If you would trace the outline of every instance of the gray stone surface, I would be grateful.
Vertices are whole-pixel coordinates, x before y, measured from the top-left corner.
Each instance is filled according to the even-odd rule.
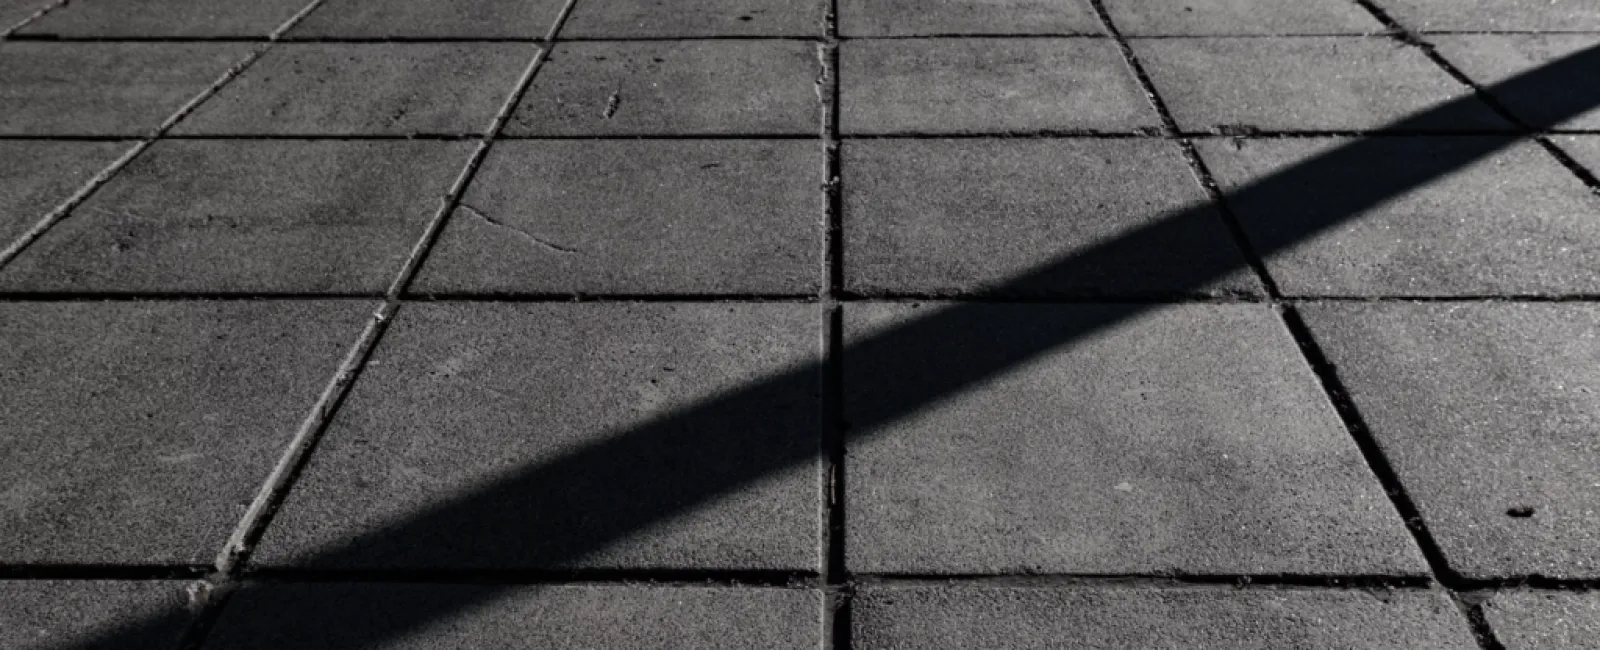
[[[503,647],[608,650],[619,648],[703,648],[709,650],[806,650],[821,647],[821,593],[795,589],[625,586],[501,587],[482,585],[326,585],[268,585],[245,591],[229,605],[204,647],[208,650],[300,648],[308,650],[377,647],[394,650],[419,650]],[[448,625],[429,625],[431,612],[450,612]],[[404,634],[389,634],[398,624],[407,627]]]
[[[562,30],[561,36],[571,38],[748,36],[823,36],[825,31],[824,19],[829,0],[699,0],[691,3],[656,0],[586,0],[577,3]]]
[[[1102,34],[1103,27],[1088,0],[940,0],[933,2],[921,0],[838,0],[839,34],[849,37],[974,34]]]
[[[432,0],[327,0],[289,32],[289,38],[319,37],[346,38],[543,38],[554,23],[565,0],[451,0],[447,2]]]
[[[822,189],[823,151],[816,141],[503,141],[494,147],[411,289],[423,293],[573,293],[814,294],[821,283],[825,196]]]
[[[1533,31],[1600,30],[1600,5],[1590,0],[1377,0],[1376,4],[1411,29],[1469,31],[1488,30]]]
[[[1305,315],[1363,416],[1415,503],[1452,569],[1471,577],[1500,577],[1536,574],[1553,577],[1600,578],[1600,480],[1593,463],[1600,455],[1600,439],[1593,435],[1600,407],[1600,308],[1584,304],[1427,303],[1413,304],[1334,305],[1306,307]]]
[[[1554,142],[1562,149],[1572,156],[1576,162],[1595,175],[1600,176],[1600,136],[1584,135],[1586,136],[1561,136],[1553,138]]]
[[[1127,131],[1160,123],[1113,43],[1106,39],[974,39],[849,40],[840,47],[840,128],[846,134],[923,132],[947,133],[1070,130],[1104,130]]]
[[[1600,592],[1524,592],[1504,592],[1495,596],[1483,606],[1485,615],[1497,637],[1508,650],[1541,650],[1545,649],[1586,650],[1600,650]]]
[[[1535,128],[1600,129],[1600,107],[1593,108],[1569,119],[1558,122],[1550,113],[1552,105],[1572,105],[1572,100],[1558,99],[1561,93],[1576,93],[1578,84],[1546,89],[1537,96],[1514,96],[1495,92],[1493,86],[1517,75],[1578,52],[1600,47],[1600,34],[1583,35],[1480,35],[1432,36],[1428,39],[1436,44],[1440,53],[1477,83],[1489,88],[1489,92],[1516,117]]]
[[[846,142],[842,151],[846,288],[856,293],[1051,295],[1102,295],[1259,293],[1259,285],[1216,214],[1205,207],[1210,201],[1191,175],[1175,143],[1153,140],[959,140],[858,140]],[[1017,283],[1018,276],[1188,207],[1202,211],[1160,242],[1076,273],[1053,275],[1048,282]],[[1220,281],[1199,282],[1195,277],[1220,267],[1233,267],[1236,272]]]
[[[57,0],[0,0],[0,33],[4,33],[8,30],[19,25],[35,16],[40,11],[57,4]]]
[[[770,134],[814,135],[820,131],[821,106],[815,83],[821,71],[817,45],[798,41],[698,41],[561,43],[555,47],[506,127],[507,135]]]
[[[489,127],[538,49],[536,45],[517,43],[280,43],[173,129],[174,134],[294,134],[327,135],[439,133],[456,134],[480,133]]]
[[[1473,94],[1471,89],[1453,79],[1427,59],[1419,49],[1390,39],[1351,37],[1318,37],[1289,39],[1216,39],[1198,38],[1140,39],[1131,44],[1181,128],[1200,132],[1222,126],[1274,130],[1338,130],[1377,129],[1415,113]],[[1413,127],[1436,131],[1506,129],[1511,126],[1475,99],[1476,110],[1451,112],[1449,121],[1439,119]]]
[[[663,417],[726,391],[744,388],[819,357],[821,314],[814,304],[425,304],[401,310],[264,540],[255,560],[270,565],[377,568],[511,568],[594,567],[816,570],[819,564],[818,378],[812,373],[762,387],[684,419]]]
[[[187,621],[185,583],[162,581],[78,581],[29,580],[0,582],[0,647],[16,650],[39,650],[69,648],[106,647],[133,650],[169,650],[175,647]],[[101,639],[115,639],[114,643],[93,644]]]
[[[4,248],[33,226],[132,146],[129,142],[19,141],[2,141],[0,145],[0,250]]]
[[[1184,0],[1180,2],[1153,2],[1149,0],[1105,0],[1105,6],[1114,23],[1123,34],[1133,36],[1158,35],[1193,35],[1360,34],[1381,32],[1384,28],[1380,22],[1355,2],[1308,2],[1304,0]]]
[[[1075,338],[1011,371],[869,433],[848,451],[846,560],[851,571],[932,574],[1064,572],[1085,574],[1182,573],[1418,574],[1426,571],[1418,551],[1273,310],[1261,305],[1189,305],[1149,309],[1106,330]],[[1051,331],[1074,331],[1120,309],[1106,306],[993,305],[967,308],[962,322],[972,339],[949,345],[945,357],[923,361],[844,356],[845,420],[895,398],[907,372],[936,377],[982,357],[987,337],[1047,337]],[[844,324],[851,340],[935,310],[904,305],[847,305]]]
[[[227,141],[162,141],[153,146],[0,271],[0,289],[25,291],[253,293],[383,292],[403,264],[475,146],[467,142]]]
[[[201,3],[194,0],[72,0],[20,30],[17,34],[86,38],[158,37],[163,38],[182,38],[267,36],[307,5],[312,0],[207,0]]]
[[[1398,296],[1453,295],[1558,294],[1600,291],[1600,222],[1594,219],[1600,199],[1555,160],[1532,143],[1518,143],[1423,187],[1355,215],[1334,215],[1339,224],[1267,259],[1267,267],[1287,295]],[[1379,139],[1363,145],[1372,158],[1366,165],[1340,165],[1339,174],[1292,186],[1278,184],[1229,202],[1249,238],[1274,242],[1303,229],[1303,221],[1325,221],[1316,211],[1341,202],[1337,198],[1360,193],[1390,175],[1406,173],[1412,166],[1474,149],[1480,141],[1466,136]],[[1294,140],[1214,140],[1200,143],[1200,151],[1226,192],[1352,141],[1347,139],[1298,139]]]
[[[45,135],[144,135],[152,131],[186,103],[219,80],[227,69],[243,60],[252,45],[240,43],[82,43],[0,42],[0,134]]]
[[[1168,588],[873,588],[862,590],[853,607],[854,647],[863,650],[1009,650],[1019,648],[1221,648],[1260,649],[1429,648],[1466,650],[1477,647],[1465,621],[1443,594],[1423,591],[1319,591],[1290,589]]]
[[[344,302],[14,303],[0,306],[0,368],[0,391],[7,405],[0,412],[0,526],[0,563],[142,564],[211,562],[369,315],[371,303]]]

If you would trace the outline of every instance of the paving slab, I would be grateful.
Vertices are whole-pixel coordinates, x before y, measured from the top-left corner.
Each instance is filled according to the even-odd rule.
[[[130,148],[131,142],[32,141],[0,141],[0,249],[4,248],[36,224]]]
[[[191,0],[141,0],[137,2],[122,0],[72,0],[18,31],[19,35],[77,38],[197,38],[220,37],[266,37],[308,5],[311,0],[208,0],[202,3]]]
[[[561,36],[567,38],[660,38],[743,36],[765,36],[820,37],[826,34],[825,18],[829,0],[699,0],[693,3],[667,2],[660,0],[586,0],[576,4],[562,29]]]
[[[0,135],[147,135],[193,98],[217,82],[229,68],[243,61],[252,45],[243,43],[72,43],[0,42]]]
[[[1260,293],[1259,285],[1173,143],[1159,140],[919,140],[848,140],[842,148],[845,287],[856,294],[1059,296],[1064,295],[1239,294]],[[1058,273],[1034,282],[1018,283],[1016,277],[1184,209],[1195,210],[1159,242],[1069,273]],[[1235,271],[1224,278],[1199,281],[1219,268]]]
[[[1441,35],[1428,37],[1444,56],[1477,83],[1488,88],[1490,94],[1519,119],[1535,128],[1600,129],[1600,106],[1563,120],[1552,114],[1550,106],[1574,104],[1570,98],[1578,92],[1578,84],[1546,88],[1538,96],[1510,95],[1496,91],[1495,86],[1511,78],[1562,58],[1582,51],[1600,47],[1600,34],[1578,35]]]
[[[1076,130],[1127,131],[1160,125],[1157,117],[1113,42],[1107,39],[1011,39],[975,38],[963,39],[850,40],[840,46],[840,130],[848,134],[909,133],[991,133]]]
[[[543,38],[554,23],[565,0],[453,0],[446,2],[427,0],[326,0],[288,33],[291,38]]]
[[[1555,143],[1581,166],[1593,174],[1600,176],[1600,136],[1585,135],[1581,136],[1559,136],[1552,138]]]
[[[373,309],[367,301],[307,302],[191,302],[15,303],[0,305],[1,388],[7,405],[0,413],[0,478],[0,564],[210,564]]]
[[[818,45],[799,41],[763,40],[560,43],[554,48],[506,127],[507,135],[694,135],[701,134],[818,135],[822,109],[815,81],[821,73]]]
[[[1562,303],[1419,303],[1307,306],[1304,314],[1370,429],[1392,463],[1453,570],[1473,578],[1537,575],[1560,578],[1600,578],[1600,480],[1593,467],[1600,445],[1593,433],[1600,409],[1600,307]]]
[[[221,141],[160,141],[140,156],[0,272],[0,289],[31,292],[262,293],[363,293],[381,295],[398,272],[471,154],[473,143],[462,142],[225,140]]]
[[[419,293],[706,294],[816,294],[822,279],[821,245],[826,209],[822,184],[824,156],[820,143],[803,141],[687,140],[661,141],[589,141],[501,141],[491,152],[410,289]]]
[[[935,2],[912,0],[838,0],[838,26],[841,36],[857,37],[957,35],[1064,34],[1102,34],[1105,30],[1088,0],[942,0]]]
[[[1466,97],[1471,103],[1442,117],[1410,124],[1414,129],[1434,131],[1511,129],[1511,125],[1471,96],[1473,92],[1434,65],[1419,49],[1388,38],[1338,37],[1284,38],[1183,38],[1137,39],[1130,42],[1181,129],[1201,132],[1222,127],[1262,130],[1366,130],[1383,128],[1400,119]]]
[[[875,430],[848,450],[846,553],[850,571],[871,573],[952,574],[1066,573],[1081,574],[1417,574],[1425,571],[1419,553],[1274,311],[1263,305],[1148,306],[1114,327],[1058,343],[1060,336],[1130,311],[1126,305],[969,305],[938,319],[925,336],[955,341],[940,358],[844,357],[845,414],[847,422],[878,421],[880,404],[896,402],[909,375],[937,377],[985,359],[986,340],[1054,349],[1005,374]],[[936,306],[851,304],[845,310],[845,330],[851,342],[918,317],[928,318]]]
[[[1482,606],[1484,613],[1497,638],[1509,650],[1531,650],[1553,648],[1572,650],[1600,650],[1600,592],[1541,592],[1523,591],[1498,594]]]
[[[239,76],[172,129],[175,135],[259,134],[322,135],[405,135],[421,133],[474,134],[487,130],[538,50],[536,45],[514,43],[279,43]]]
[[[1152,2],[1148,0],[1104,0],[1104,5],[1113,22],[1124,35],[1135,36],[1174,35],[1196,36],[1219,35],[1271,35],[1366,34],[1384,31],[1384,25],[1355,2],[1307,2],[1303,0],[1185,0],[1181,2]]]
[[[4,33],[8,30],[19,25],[32,18],[41,11],[59,4],[58,0],[0,0],[0,33]]]
[[[1340,210],[1352,193],[1358,194],[1393,175],[1410,173],[1411,166],[1442,158],[1457,159],[1484,146],[1477,136],[1370,139],[1361,146],[1371,159],[1363,164],[1345,164],[1312,182],[1257,188],[1228,201],[1248,237],[1257,242],[1284,241],[1286,237],[1303,241],[1266,259],[1266,266],[1288,296],[1427,296],[1554,295],[1600,291],[1600,223],[1592,217],[1600,207],[1600,199],[1538,146],[1520,142],[1402,196],[1392,197],[1358,214],[1321,215],[1318,210]],[[1239,188],[1353,141],[1321,138],[1282,140],[1213,140],[1200,143],[1199,150],[1225,191],[1236,194]],[[1310,238],[1293,237],[1304,229],[1301,221],[1338,223]]]
[[[579,567],[597,568],[817,570],[819,563],[820,503],[818,375],[795,367],[818,362],[823,316],[816,305],[615,303],[548,304],[422,303],[402,310],[344,403],[304,474],[261,542],[257,563],[334,568],[497,569]],[[669,418],[718,394],[746,388],[734,397]]]
[[[1378,0],[1374,3],[1410,29],[1466,31],[1498,30],[1515,31],[1600,31],[1600,6],[1589,0]]]
[[[17,650],[83,647],[112,647],[134,650],[169,650],[176,647],[188,621],[185,583],[174,581],[150,581],[29,580],[25,581],[0,581],[0,630],[0,646]],[[103,644],[106,639],[115,639],[115,644]]]
[[[1186,648],[1217,647],[1248,649],[1436,648],[1465,650],[1477,647],[1466,622],[1442,593],[1422,591],[1389,591],[1193,588],[873,588],[861,590],[852,607],[853,646],[862,650],[921,649],[1003,650],[1051,647],[1092,648]]]

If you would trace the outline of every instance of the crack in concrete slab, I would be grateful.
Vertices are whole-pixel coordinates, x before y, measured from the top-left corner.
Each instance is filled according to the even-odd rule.
[[[560,254],[577,254],[583,252],[577,249],[559,245],[545,240],[533,234],[494,218],[483,211],[465,203],[458,203],[459,207],[465,211],[476,216],[481,220],[495,227],[511,231],[526,240],[538,246]]]

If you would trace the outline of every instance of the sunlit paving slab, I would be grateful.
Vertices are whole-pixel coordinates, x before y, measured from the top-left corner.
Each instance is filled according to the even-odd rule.
[[[1588,34],[1502,34],[1442,35],[1434,38],[1439,50],[1476,83],[1491,87],[1509,78],[1560,58],[1600,45],[1600,33]],[[1489,95],[1505,105],[1515,117],[1535,128],[1600,129],[1600,108],[1591,109],[1577,116],[1560,120],[1552,120],[1549,114],[1550,106],[1559,105],[1556,98],[1578,91],[1571,87],[1556,87],[1537,97],[1506,95],[1490,90]]]
[[[797,2],[790,0],[699,0],[687,3],[658,0],[585,0],[574,4],[570,18],[563,27],[562,34],[569,37],[598,39],[609,38],[761,37],[822,37],[827,31],[825,16],[829,8],[827,4],[819,2]]]
[[[1600,30],[1600,6],[1590,0],[1382,0],[1376,4],[1410,29],[1449,31],[1533,31]]]
[[[1192,36],[1225,35],[1231,36],[1369,34],[1383,31],[1384,25],[1356,2],[1307,2],[1303,0],[1185,0],[1181,2],[1151,2],[1147,0],[1102,0],[1108,13],[1123,34],[1130,36]]]
[[[116,142],[39,141],[0,141],[0,248],[6,247],[47,217],[78,190],[131,147],[130,143]]]
[[[142,0],[135,2],[120,0],[74,0],[18,30],[19,35],[76,38],[155,37],[188,38],[223,37],[265,37],[308,5],[308,0],[207,0],[201,3],[190,0]]]
[[[215,84],[229,70],[244,59],[250,48],[247,44],[210,42],[164,43],[92,43],[0,42],[0,135],[110,135],[141,136],[154,131],[190,101]]]
[[[320,3],[286,35],[292,39],[333,38],[543,38],[563,4],[562,0],[452,0],[448,3],[429,0],[327,0]]]
[[[1512,591],[1494,596],[1484,607],[1485,615],[1508,650],[1530,650],[1546,648],[1565,648],[1584,649],[1600,647],[1600,593],[1589,591],[1552,592]]]
[[[840,36],[852,37],[960,35],[1073,34],[1102,34],[1104,29],[1088,0],[949,0],[931,3],[914,0],[838,0],[837,5]]]

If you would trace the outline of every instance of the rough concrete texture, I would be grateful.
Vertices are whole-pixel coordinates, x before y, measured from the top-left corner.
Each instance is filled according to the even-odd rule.
[[[1559,136],[1552,139],[1562,150],[1566,152],[1581,166],[1593,175],[1600,176],[1600,137],[1589,135],[1582,136]]]
[[[1407,27],[1414,29],[1462,31],[1496,30],[1517,31],[1567,31],[1600,30],[1600,5],[1590,0],[1376,0],[1376,4]]]
[[[1131,44],[1182,130],[1203,131],[1221,127],[1268,130],[1336,130],[1379,129],[1408,115],[1472,95],[1471,89],[1448,76],[1416,48],[1391,39],[1348,37],[1318,37],[1290,39],[1226,39],[1186,38],[1135,40]],[[1444,118],[1410,125],[1432,131],[1507,129],[1512,127],[1481,102],[1473,101],[1476,110],[1458,110]]]
[[[1545,649],[1600,650],[1600,592],[1508,592],[1497,594],[1483,606],[1485,615],[1496,636],[1508,650],[1541,650]]]
[[[20,35],[79,38],[159,37],[164,38],[265,37],[294,16],[312,0],[208,0],[202,3],[191,0],[72,0],[19,30]]]
[[[1582,35],[1479,35],[1429,36],[1441,54],[1478,84],[1491,88],[1490,94],[1520,120],[1535,128],[1600,129],[1600,106],[1571,118],[1559,121],[1551,113],[1551,105],[1572,105],[1571,97],[1579,90],[1573,86],[1550,88],[1536,96],[1521,95],[1514,96],[1493,92],[1492,87],[1508,79],[1559,59],[1600,46],[1600,34]]]
[[[1274,312],[1262,305],[1189,305],[1150,309],[1116,326],[1030,360],[1027,364],[880,429],[851,445],[848,458],[846,555],[850,571],[918,574],[1027,573],[1116,574],[1174,572],[1192,573],[1417,574],[1427,570],[1398,517]],[[962,332],[1006,332],[1008,337],[1047,337],[1118,309],[1099,305],[993,305],[967,307]],[[894,384],[914,361],[894,359],[895,375],[847,354],[844,358],[845,420],[896,394]],[[937,306],[848,305],[844,323],[850,341],[927,314]],[[948,333],[961,341],[918,373],[938,377],[982,356],[983,335]]]
[[[570,293],[815,294],[821,282],[821,239],[825,220],[825,196],[821,185],[823,150],[815,141],[507,141],[496,144],[411,289],[423,293]]]
[[[197,302],[173,303],[13,303],[0,306],[0,365],[0,390],[7,404],[0,412],[0,524],[0,563],[158,564],[211,562],[367,318],[373,305],[361,302],[311,303]]]
[[[410,134],[421,133],[476,134],[488,128],[537,51],[536,45],[517,43],[280,43],[173,129],[174,134],[294,134],[299,135]]]
[[[1363,416],[1442,549],[1450,568],[1470,577],[1538,576],[1600,578],[1600,479],[1592,466],[1600,451],[1594,430],[1600,411],[1600,307],[1580,304],[1421,303],[1307,306],[1305,316]]]
[[[1152,2],[1148,0],[1103,0],[1113,22],[1123,34],[1131,36],[1170,35],[1203,36],[1207,35],[1362,34],[1381,32],[1385,26],[1355,2],[1308,2],[1304,0],[1184,0],[1180,2]]]
[[[76,43],[0,42],[0,135],[147,135],[193,98],[220,80],[226,71],[244,59],[251,45],[240,43]]]
[[[853,647],[862,650],[1010,650],[1018,648],[1209,648],[1266,649],[1427,648],[1468,650],[1477,647],[1466,622],[1442,593],[1406,590],[1338,591],[1256,588],[985,588],[864,588],[852,607]]]
[[[175,647],[188,621],[185,583],[172,581],[81,581],[28,580],[0,582],[0,647],[16,650],[39,650],[68,648],[109,647],[131,650],[169,650]],[[115,643],[93,644],[96,639],[114,639]]]
[[[451,0],[447,2],[432,0],[326,0],[288,33],[290,38],[330,37],[363,38],[544,38],[564,4],[564,0]]]
[[[655,42],[563,43],[556,46],[506,127],[507,135],[770,134],[818,134],[821,109],[816,82],[821,72],[817,44],[796,41],[659,41]]]
[[[18,26],[31,19],[40,12],[58,4],[57,0],[0,0],[0,35],[8,30]]]
[[[690,3],[655,0],[585,0],[577,3],[562,30],[562,37],[593,38],[644,38],[734,36],[824,36],[828,0],[700,0]]]
[[[1339,224],[1265,260],[1268,268],[1286,295],[1297,296],[1462,296],[1591,293],[1600,290],[1600,223],[1592,217],[1600,207],[1600,198],[1536,145],[1520,142],[1422,188],[1380,203],[1356,216],[1341,215]],[[1402,174],[1418,161],[1457,156],[1454,152],[1475,150],[1477,137],[1422,137],[1373,140],[1362,146],[1371,154],[1370,164],[1338,166],[1339,175],[1317,178],[1316,182],[1256,189],[1228,201],[1248,237],[1258,241],[1282,241],[1287,233],[1301,232],[1305,221],[1319,223],[1328,219],[1315,211],[1343,202],[1334,199],[1365,191],[1389,175]],[[1347,139],[1298,139],[1290,140],[1214,140],[1199,143],[1199,150],[1226,192],[1239,188],[1352,141]]]
[[[1260,288],[1198,183],[1194,181],[1175,143],[1154,140],[857,140],[844,143],[841,164],[851,180],[842,187],[846,288],[854,293],[867,294],[1137,295],[1185,293],[1259,293]],[[1186,208],[1196,212],[1162,242],[1069,274],[1056,274],[1040,282],[1017,283],[1017,276]],[[1236,271],[1220,281],[1201,282],[1196,279],[1221,267]]]
[[[1077,130],[1128,131],[1160,123],[1114,45],[1108,39],[973,39],[911,39],[846,41],[840,48],[840,130],[846,134],[907,133],[948,133]]]
[[[849,37],[1009,34],[1102,34],[1103,26],[1087,0],[943,0],[936,2],[916,0],[838,0],[839,34]]]
[[[353,568],[513,568],[594,567],[817,570],[819,563],[818,379],[813,372],[751,392],[702,416],[653,426],[655,420],[725,391],[747,386],[819,357],[821,313],[816,306],[793,304],[456,304],[415,304],[400,312],[264,540],[256,558],[261,563]]]
[[[140,156],[0,272],[0,290],[25,291],[235,293],[382,293],[398,272],[472,151],[473,144],[460,142],[263,141],[161,141]]]
[[[0,250],[4,248],[36,224],[130,148],[133,144],[125,142],[21,141],[0,141]]]

